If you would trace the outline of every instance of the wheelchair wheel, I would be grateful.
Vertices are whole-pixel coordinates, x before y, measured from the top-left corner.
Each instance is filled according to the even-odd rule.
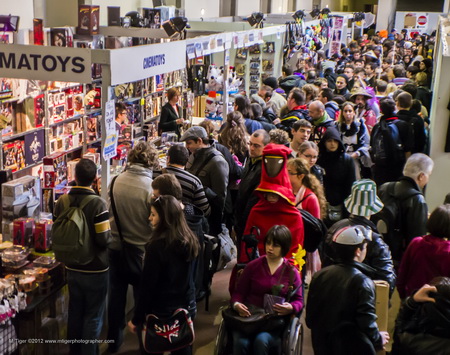
[[[220,323],[218,333],[216,337],[215,344],[214,355],[226,355],[230,352],[226,351],[230,344],[229,343],[229,334],[224,323],[223,318]]]
[[[302,355],[303,340],[303,336],[302,325],[299,317],[295,317],[291,322],[287,330],[284,335],[283,339],[282,352],[283,355]]]

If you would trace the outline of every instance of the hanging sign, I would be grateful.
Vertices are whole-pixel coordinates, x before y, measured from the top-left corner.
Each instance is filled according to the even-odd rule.
[[[32,80],[45,78],[50,81],[58,81],[88,83],[92,82],[91,75],[91,50],[89,49],[49,46],[20,45],[10,44],[0,44],[0,77],[28,79]]]
[[[343,27],[344,17],[342,16],[334,16],[332,19],[333,23],[331,31],[331,43],[329,53],[329,57],[330,57],[335,54],[339,54],[341,49],[341,45],[343,34]]]
[[[187,44],[186,49],[186,51],[188,59],[194,59],[196,57],[195,52],[195,44],[193,43],[189,43],[191,44]]]
[[[111,75],[111,85],[115,85],[139,80],[186,68],[186,59],[185,55],[174,55],[175,53],[186,53],[186,41],[175,41],[173,42],[165,43],[116,49],[110,51]]]
[[[117,155],[116,148],[117,150],[118,134],[116,129],[115,114],[115,106],[114,99],[106,102],[104,113],[105,121],[106,132],[106,136],[103,148],[103,156],[105,160],[111,159]]]

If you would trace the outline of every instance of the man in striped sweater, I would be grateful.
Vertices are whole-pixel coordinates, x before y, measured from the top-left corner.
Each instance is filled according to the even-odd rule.
[[[199,178],[184,169],[189,157],[189,152],[183,145],[173,145],[169,150],[167,154],[167,167],[161,171],[153,171],[153,178],[155,178],[163,173],[169,173],[175,175],[181,186],[182,187],[183,201],[190,203],[201,209],[205,216],[210,215],[210,206],[205,194],[203,185]]]

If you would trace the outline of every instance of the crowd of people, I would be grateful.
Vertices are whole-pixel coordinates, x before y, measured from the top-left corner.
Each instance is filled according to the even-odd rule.
[[[102,257],[84,267],[70,266],[69,288],[71,304],[77,299],[74,275],[104,272],[109,269],[109,278],[99,278],[94,287],[109,287],[108,338],[114,341],[108,349],[116,353],[124,340],[126,288],[133,284],[136,308],[128,327],[139,334],[149,313],[165,318],[181,307],[194,319],[199,292],[197,279],[205,233],[217,237],[226,230],[234,237],[238,252],[238,262],[247,265],[236,281],[229,306],[244,318],[251,315],[252,306],[263,307],[266,294],[273,294],[274,286],[280,286],[283,299],[273,305],[273,313],[283,316],[301,313],[306,307],[306,323],[311,329],[315,354],[373,354],[394,337],[394,351],[398,354],[425,354],[427,345],[441,354],[448,352],[450,325],[450,206],[443,205],[435,209],[429,218],[423,191],[433,170],[433,161],[428,157],[431,92],[433,35],[408,38],[407,33],[393,30],[388,37],[384,31],[370,37],[365,35],[329,58],[322,51],[314,58],[298,61],[296,69],[284,65],[282,78],[266,78],[257,94],[249,96],[242,92],[234,98],[234,110],[227,115],[219,131],[209,120],[180,133],[181,124],[175,99],[168,103],[162,127],[176,131],[184,145],[174,145],[168,150],[166,168],[158,168],[158,153],[150,143],[138,142],[130,152],[126,169],[110,187],[108,204],[116,207],[109,210],[110,227],[104,221],[108,211],[98,207],[95,214],[87,214],[96,233],[107,233],[112,241],[105,244],[104,235],[95,239]],[[389,284],[391,296],[396,286],[404,303],[398,318],[395,334],[380,332],[376,323],[374,280],[384,280]],[[279,346],[280,328],[248,335],[233,328],[233,354],[267,354]],[[82,324],[83,336],[94,339],[100,335],[106,294],[97,313],[69,312],[69,335]],[[298,256],[312,238],[306,231],[304,211],[325,223],[329,231],[313,250],[306,250],[306,265],[300,272],[292,264],[299,264]],[[86,194],[90,179],[82,168],[88,164],[83,158],[76,170],[77,185],[69,194],[78,196]],[[190,354],[193,346],[188,346],[171,353]],[[395,227],[386,222],[387,211],[395,217]],[[83,354],[95,354],[94,346],[84,346]],[[311,276],[308,295],[304,294],[306,276]],[[92,284],[77,285],[97,292]],[[174,90],[169,99],[178,97]]]

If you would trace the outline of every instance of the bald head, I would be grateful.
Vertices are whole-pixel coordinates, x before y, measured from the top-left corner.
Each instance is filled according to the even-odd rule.
[[[309,106],[309,113],[310,117],[314,120],[318,120],[319,119],[323,116],[325,111],[325,107],[323,103],[321,101],[317,100],[315,101],[313,101]]]

